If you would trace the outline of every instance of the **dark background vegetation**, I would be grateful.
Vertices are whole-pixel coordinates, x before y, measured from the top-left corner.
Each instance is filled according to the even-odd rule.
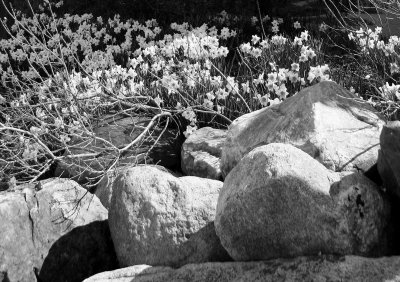
[[[187,21],[195,25],[205,23],[210,15],[214,15],[224,10],[231,14],[249,18],[259,14],[258,7],[259,7],[262,15],[293,17],[312,15],[320,15],[326,13],[325,5],[323,0],[258,0],[238,0],[63,0],[64,5],[55,11],[59,16],[65,13],[74,14],[81,14],[88,13],[105,18],[112,18],[118,13],[122,19],[134,18],[138,20],[156,18],[161,25],[166,23]],[[12,5],[15,9],[20,10],[28,15],[32,14],[26,0],[3,0],[8,5]],[[30,1],[35,10],[44,0],[30,0]],[[3,19],[7,14],[2,4],[0,10],[0,15]],[[340,2],[347,5],[349,1],[358,1],[356,0],[334,0],[335,4]],[[5,37],[5,31],[1,26],[0,31],[0,37]],[[53,3],[59,2],[56,0],[49,0]]]

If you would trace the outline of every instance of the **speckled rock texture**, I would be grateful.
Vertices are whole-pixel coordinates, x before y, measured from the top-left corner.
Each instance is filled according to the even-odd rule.
[[[379,152],[378,165],[378,170],[381,177],[383,181],[385,187],[392,193],[400,197],[400,121],[389,122],[389,123],[383,127],[380,138],[380,144],[381,148]]]
[[[94,193],[99,199],[103,206],[108,210],[110,206],[112,196],[113,188],[113,183],[120,172],[124,170],[124,168],[122,168],[106,175],[105,176],[100,182],[97,186],[94,192]],[[145,165],[147,166],[151,166],[156,168],[164,172],[169,173],[170,173],[176,176],[176,174],[175,174],[164,167],[157,165]],[[137,165],[140,166],[144,166],[142,165]],[[130,168],[129,166],[128,169]]]
[[[109,225],[118,259],[121,266],[129,266],[137,264],[179,266],[190,263],[231,260],[220,244],[218,237],[216,236],[213,222],[219,191],[224,183],[220,181],[189,176],[178,178],[169,173],[151,166],[139,166],[125,170],[118,175],[113,184],[113,193],[109,210]]]
[[[221,170],[224,177],[229,173],[246,153],[259,146],[271,143],[285,143],[293,145],[307,153],[332,171],[357,170],[365,171],[375,164],[378,158],[379,136],[385,121],[371,105],[359,101],[356,96],[334,82],[330,81],[323,81],[313,86],[306,88],[278,105],[266,108],[244,115],[233,121],[228,130],[226,142],[222,150],[221,165]]]
[[[195,131],[189,136],[182,145],[181,154],[181,167],[183,172],[187,175],[220,180],[222,179],[220,167],[220,160],[222,151],[222,147],[226,139],[226,130],[216,129],[209,127],[205,127]]]
[[[96,197],[87,193],[88,192],[72,180],[58,179],[49,179],[41,183],[41,191],[32,186],[18,187],[16,191],[0,193],[0,272],[3,277],[0,281],[15,281],[28,282],[37,281],[34,270],[41,281],[80,281],[96,273],[117,268],[117,262],[107,222],[107,211]]]
[[[192,264],[186,265],[178,269],[174,269],[167,267],[153,267],[146,265],[141,265],[133,266],[109,272],[100,273],[85,280],[84,282],[160,282],[168,281],[173,282],[211,282],[268,281],[313,281],[317,282],[326,281],[353,281],[357,282],[372,281],[384,281],[391,282],[400,281],[400,257],[369,258],[353,256],[338,257],[326,256],[319,257],[301,257],[293,259],[279,259],[267,261],[251,262],[236,262],[214,263]]]
[[[385,230],[389,213],[389,207],[383,196],[374,183],[361,174],[352,172],[336,173],[329,170],[303,151],[289,144],[274,143],[261,146],[248,153],[227,176],[219,196],[215,221],[215,227],[222,244],[235,261],[265,260],[275,258],[293,257],[305,255],[330,254],[352,254],[372,256],[385,254]]]

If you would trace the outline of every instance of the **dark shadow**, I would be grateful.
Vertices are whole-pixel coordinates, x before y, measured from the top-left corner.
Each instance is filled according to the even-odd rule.
[[[400,240],[399,242],[400,234],[400,200],[398,196],[390,193],[391,192],[387,192],[387,194],[390,205],[391,212],[388,224],[388,235],[389,233],[388,241],[388,245],[389,255],[400,255]]]
[[[210,222],[193,234],[185,234],[185,236],[188,240],[182,245],[182,250],[181,254],[184,254],[180,261],[173,265],[173,267],[180,267],[186,264],[194,263],[213,262],[229,262],[233,260],[228,253],[221,244],[219,237],[216,234],[215,230],[214,221]],[[204,256],[204,252],[208,254],[208,257]]]
[[[40,280],[44,282],[55,282],[59,281],[66,282],[81,281],[95,274],[102,272],[116,269],[119,267],[109,229],[108,220],[93,222],[84,226],[77,227],[63,236],[54,243],[50,249],[48,254],[44,261],[41,269],[39,275]]]
[[[6,271],[4,272],[0,272],[0,282],[10,282],[10,281],[8,277],[8,273]]]
[[[183,135],[178,133],[176,130],[167,130],[162,136],[158,143],[148,153],[148,163],[157,164],[166,168],[173,171],[181,171],[181,166],[180,153],[181,147],[184,141]],[[143,146],[145,148],[151,148],[154,142],[154,141],[148,139],[144,141]]]
[[[383,182],[380,175],[378,171],[378,167],[376,163],[375,165],[374,165],[363,174],[372,181],[379,186],[382,186],[383,184]]]
[[[38,182],[39,181],[51,178],[56,177],[55,175],[55,171],[57,167],[58,164],[57,161],[53,163],[47,171],[38,178]]]

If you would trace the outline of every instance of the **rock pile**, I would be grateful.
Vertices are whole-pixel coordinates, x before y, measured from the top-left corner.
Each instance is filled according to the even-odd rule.
[[[73,217],[67,217],[74,206],[69,201],[80,199],[80,205],[89,204],[85,190],[70,180],[51,180],[43,183],[40,192],[30,189],[0,194],[0,220],[2,225],[0,245],[0,277],[6,281],[35,281],[34,266],[41,281],[106,281],[342,281],[397,281],[400,274],[400,257],[393,251],[393,224],[399,224],[392,216],[392,197],[398,197],[400,173],[396,156],[400,154],[399,123],[385,125],[381,116],[368,106],[353,100],[353,95],[332,82],[324,82],[304,90],[280,104],[241,117],[234,121],[227,132],[206,128],[189,138],[182,149],[182,165],[186,173],[203,176],[177,176],[161,166],[145,165],[126,167],[102,182],[95,195],[91,195],[92,204]],[[376,165],[383,183],[383,187],[366,177],[364,171]],[[54,218],[63,218],[66,222],[56,225]],[[23,241],[18,247],[12,240],[18,237]],[[224,182],[209,178],[218,178],[221,172],[225,177]],[[220,161],[221,171],[215,165]],[[89,276],[105,270],[110,271]],[[381,144],[378,159],[379,139]]]
[[[323,82],[315,86],[304,90],[280,104],[237,118],[217,143],[211,138],[204,140],[213,130],[208,128],[201,130],[186,141],[182,149],[182,167],[184,172],[210,178],[210,163],[220,163],[222,173],[226,178],[219,192],[214,224],[216,233],[223,247],[236,262],[222,262],[228,257],[220,257],[218,262],[188,264],[176,270],[165,266],[184,265],[168,262],[164,259],[150,259],[151,263],[146,263],[144,258],[149,251],[130,251],[132,257],[143,252],[140,260],[132,260],[125,265],[137,265],[94,276],[86,281],[122,281],[126,278],[137,281],[228,281],[239,279],[248,281],[271,280],[322,280],[349,279],[361,281],[373,277],[377,279],[392,279],[399,262],[399,257],[375,259],[362,258],[354,255],[375,257],[390,254],[388,241],[391,235],[388,226],[391,210],[387,194],[363,173],[377,163],[379,146],[379,135],[385,121],[373,108],[357,101],[351,93],[332,82]],[[134,233],[113,240],[129,245],[124,238],[129,237],[135,247],[140,246],[149,237],[146,225],[159,220],[144,220],[160,212],[154,203],[148,204],[145,213],[138,199],[151,199],[159,203],[159,191],[168,196],[170,187],[182,181],[164,172],[142,168],[142,172],[137,171],[129,176],[119,176],[130,188],[114,188],[110,212],[117,206],[136,213],[129,216],[119,213],[115,218],[125,220],[129,217],[134,227],[126,228]],[[181,222],[182,211],[172,209],[174,221]],[[208,163],[204,161],[214,151],[218,152],[207,165],[196,167],[196,163]],[[159,251],[170,246],[167,241],[155,247]],[[164,250],[167,258],[176,252]],[[203,196],[197,196],[199,202],[204,204]],[[140,239],[137,226],[142,226]],[[150,234],[163,234],[159,229]],[[143,197],[143,191],[153,191]],[[126,252],[121,247],[116,254]],[[118,223],[113,229],[126,224]]]

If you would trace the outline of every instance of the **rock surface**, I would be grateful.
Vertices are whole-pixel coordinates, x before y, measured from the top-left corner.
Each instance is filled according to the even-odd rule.
[[[209,127],[204,127],[191,134],[182,145],[181,154],[181,167],[183,172],[187,175],[220,180],[222,177],[220,167],[220,160],[222,151],[222,147],[226,139],[226,130],[216,129]]]
[[[381,177],[383,181],[384,185],[391,193],[395,194],[400,197],[400,121],[396,121],[394,122],[390,122],[383,127],[380,138],[380,144],[381,148],[379,152],[378,165],[378,170]]]
[[[389,212],[389,206],[374,183],[360,173],[345,172],[341,173],[334,173],[302,151],[288,144],[273,143],[256,148],[244,157],[226,178],[218,200],[215,228],[222,244],[235,261],[265,260],[273,258],[293,257],[305,255],[334,254],[380,255],[385,254],[385,229]]]
[[[97,186],[94,193],[99,199],[103,206],[108,210],[110,206],[112,196],[113,188],[113,183],[118,175],[123,169],[122,170],[118,170],[108,174],[103,178]],[[163,167],[158,165],[145,165],[147,166],[151,166],[158,169],[163,172],[170,173],[176,176],[174,173]],[[144,166],[142,165],[137,165],[140,166]]]
[[[303,90],[278,105],[263,109],[241,116],[230,125],[227,135],[227,140],[222,151],[221,168],[224,178],[246,153],[259,146],[271,143],[287,143],[301,149],[333,171],[352,170],[366,170],[376,163],[378,152],[379,134],[384,123],[383,119],[369,104],[358,102],[355,95],[333,82],[325,81]]]
[[[178,136],[178,132],[168,128],[154,147],[152,148],[155,140],[162,131],[163,127],[155,127],[149,138],[149,133],[138,146],[133,146],[121,160],[118,165],[122,166],[132,164],[154,163],[173,169],[180,166],[180,151],[181,145]],[[126,117],[122,118],[106,119],[92,130],[96,136],[110,142],[118,148],[122,148],[130,143],[142,133],[144,128],[150,122],[150,118],[146,117]],[[95,158],[91,157],[75,159],[74,161],[66,159],[58,164],[55,173],[56,176],[71,178],[79,183],[83,183],[90,177],[96,177],[101,173],[87,171],[86,167],[101,171],[104,169],[104,165],[108,164],[113,161],[114,155],[111,153],[102,157]],[[76,144],[70,150],[73,155],[88,153],[99,153],[107,146],[106,142],[96,139],[94,140],[86,140]]]
[[[123,171],[115,180],[112,187],[113,193],[109,210],[109,221],[110,229],[118,259],[121,266],[127,266],[139,264],[179,266],[189,263],[195,263],[209,261],[222,261],[230,258],[220,244],[219,240],[215,233],[213,223],[219,190],[223,183],[219,181],[189,176],[178,178],[169,173],[151,166],[137,166]]]
[[[162,282],[166,281],[195,282],[205,282],[261,281],[313,281],[317,282],[324,281],[400,281],[400,257],[369,258],[353,256],[338,257],[324,256],[319,257],[301,257],[293,259],[280,259],[268,261],[252,262],[235,262],[215,263],[193,264],[186,265],[178,269],[174,269],[167,267],[153,267],[145,265],[141,265],[133,266],[109,272],[100,273],[85,280],[84,282],[97,282],[101,281],[118,282]]]
[[[32,186],[13,192],[0,193],[0,271],[8,280],[3,281],[35,281],[34,268],[38,269],[38,274],[41,281],[80,281],[98,272],[115,269],[117,265],[107,221],[107,212],[96,197],[85,195],[87,191],[72,180],[56,179],[41,182],[43,188],[38,192]]]

